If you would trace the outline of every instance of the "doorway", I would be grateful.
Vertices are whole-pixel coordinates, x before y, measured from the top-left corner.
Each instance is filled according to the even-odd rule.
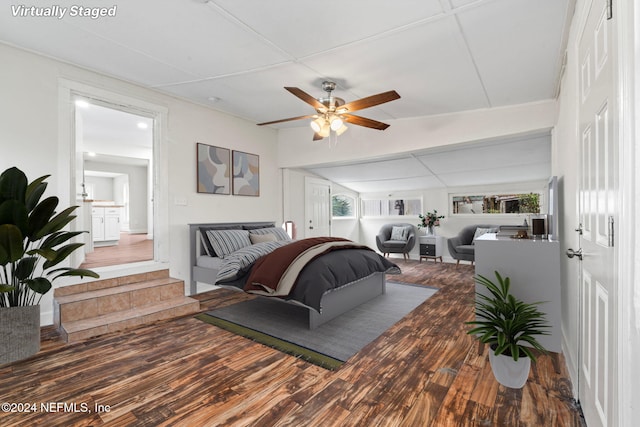
[[[75,111],[76,169],[76,199],[82,208],[85,228],[91,232],[85,237],[83,268],[95,268],[154,260],[153,223],[153,138],[154,118],[124,109],[120,106],[78,96],[74,101]]]

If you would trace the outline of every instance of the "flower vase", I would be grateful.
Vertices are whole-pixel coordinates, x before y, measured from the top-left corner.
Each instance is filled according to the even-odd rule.
[[[435,231],[435,227],[433,226],[427,226],[426,229],[426,234],[431,236],[435,236],[436,235]]]

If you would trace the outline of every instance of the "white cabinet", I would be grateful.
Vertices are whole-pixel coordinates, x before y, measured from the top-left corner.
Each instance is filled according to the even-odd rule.
[[[501,276],[510,278],[510,291],[516,297],[528,303],[539,301],[545,302],[538,307],[544,312],[551,326],[550,335],[537,337],[538,341],[549,351],[561,352],[562,337],[561,324],[560,248],[559,241],[499,238],[493,233],[489,233],[475,239],[475,273],[495,281],[495,271],[499,272]],[[476,284],[476,291],[481,292],[487,292],[483,286]]]
[[[114,245],[118,243],[120,236],[120,207],[92,207],[92,231],[93,241],[96,246]]]

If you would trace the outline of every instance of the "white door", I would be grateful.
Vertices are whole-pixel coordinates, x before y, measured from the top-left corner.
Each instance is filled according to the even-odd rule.
[[[307,177],[305,180],[305,216],[304,237],[308,237],[331,236],[331,203],[330,184],[328,181]]]
[[[616,316],[617,310],[616,253],[613,228],[617,218],[616,204],[617,190],[616,170],[618,146],[616,127],[617,117],[613,76],[615,61],[613,49],[613,20],[608,19],[608,0],[592,0],[584,28],[578,40],[578,50],[580,77],[579,128],[580,134],[579,215],[582,231],[579,241],[583,257],[580,262],[581,316],[580,321],[579,376],[578,393],[587,423],[590,427],[615,425],[617,372],[616,365]]]

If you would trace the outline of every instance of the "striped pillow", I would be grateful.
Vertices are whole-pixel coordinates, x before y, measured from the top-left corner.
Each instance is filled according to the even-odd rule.
[[[233,280],[243,275],[253,264],[257,259],[271,252],[275,249],[291,242],[281,241],[272,241],[259,243],[243,248],[225,257],[222,265],[217,273],[216,282],[221,281]]]
[[[249,232],[245,230],[207,230],[206,233],[210,244],[214,251],[216,256],[223,258],[227,255],[252,244],[249,238]]]
[[[288,241],[292,239],[290,237],[283,228],[275,227],[270,227],[266,228],[254,229],[248,231],[252,234],[256,234],[261,235],[271,234],[275,235],[276,239],[279,241]]]

